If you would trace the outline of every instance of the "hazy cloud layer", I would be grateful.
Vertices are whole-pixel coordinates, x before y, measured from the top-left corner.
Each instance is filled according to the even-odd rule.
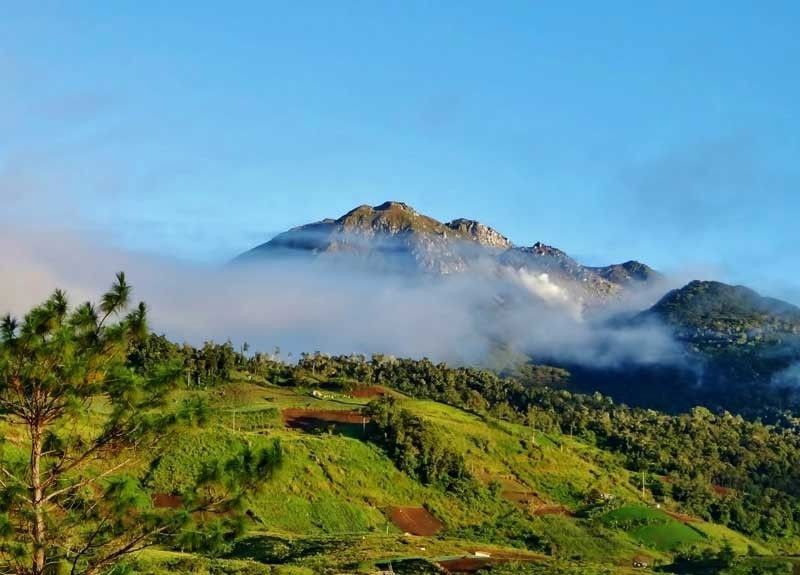
[[[372,274],[319,262],[295,261],[260,262],[257,266],[210,267],[132,253],[102,246],[94,239],[67,232],[34,233],[7,228],[0,232],[0,308],[21,314],[58,286],[67,290],[75,303],[98,296],[107,287],[116,271],[125,270],[135,290],[134,295],[150,304],[152,326],[174,339],[198,344],[207,339],[249,342],[254,349],[270,350],[274,345],[293,352],[321,350],[330,353],[389,353],[400,356],[422,356],[459,363],[481,363],[496,342],[508,342],[516,351],[573,362],[612,365],[622,362],[655,363],[680,361],[679,348],[660,326],[614,327],[602,316],[581,314],[579,304],[546,275],[508,270],[499,273],[479,272],[439,278],[394,274]],[[636,300],[630,305],[637,310],[645,302]]]
[[[791,387],[796,388],[800,387],[800,362],[796,362],[785,369],[775,374],[772,379],[772,384],[781,387]]]

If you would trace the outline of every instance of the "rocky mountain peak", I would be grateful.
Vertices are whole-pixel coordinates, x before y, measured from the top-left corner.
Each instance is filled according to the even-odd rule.
[[[645,264],[634,260],[631,260],[626,262],[602,267],[592,267],[590,269],[605,279],[619,285],[626,285],[657,281],[661,281],[664,279],[661,274]]]
[[[392,201],[387,201],[376,206],[362,205],[350,211],[335,221],[338,227],[337,232],[371,236],[376,234],[395,235],[402,233],[409,234],[433,234],[446,235],[446,229],[444,225],[432,218],[420,214],[410,206],[402,202]]]
[[[401,210],[409,211],[416,214],[416,210],[415,210],[407,204],[403,202],[393,201],[385,201],[385,202],[373,208],[376,211]]]
[[[558,259],[564,259],[570,257],[564,252],[556,248],[540,242],[537,242],[528,248],[522,248],[522,249],[538,256],[546,256]]]
[[[500,249],[507,249],[512,247],[513,245],[507,238],[492,228],[477,221],[463,218],[458,218],[444,225],[460,233],[468,236],[481,245],[488,247]]]
[[[538,274],[547,274],[549,279],[583,300],[603,300],[614,296],[629,285],[646,282],[654,272],[643,264],[631,261],[606,268],[590,268],[582,265],[557,248],[538,242],[529,247],[515,247],[509,239],[494,229],[476,220],[460,218],[444,223],[419,212],[404,202],[387,201],[376,206],[360,205],[337,219],[327,219],[289,230],[245,254],[240,259],[249,260],[276,255],[322,257],[327,255],[350,256],[350,261],[381,271],[396,270],[406,273],[410,270],[446,275],[491,266],[512,268]]]

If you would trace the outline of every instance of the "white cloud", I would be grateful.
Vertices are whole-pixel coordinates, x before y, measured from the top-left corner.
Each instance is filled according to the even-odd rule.
[[[276,261],[253,267],[241,266],[213,267],[136,254],[104,246],[94,239],[67,232],[38,233],[5,227],[0,233],[0,309],[22,314],[56,287],[66,288],[75,303],[96,297],[107,287],[116,271],[125,270],[134,288],[135,298],[145,300],[151,306],[151,324],[172,338],[198,344],[207,339],[247,341],[256,349],[269,350],[276,345],[293,352],[318,350],[331,353],[389,353],[400,356],[427,357],[457,363],[481,363],[498,340],[508,342],[516,349],[535,357],[610,366],[624,362],[655,363],[680,360],[677,346],[663,329],[656,325],[615,327],[601,318],[582,318],[566,290],[554,283],[546,274],[521,273],[500,278],[490,273],[462,274],[439,279],[351,270],[321,262]]]

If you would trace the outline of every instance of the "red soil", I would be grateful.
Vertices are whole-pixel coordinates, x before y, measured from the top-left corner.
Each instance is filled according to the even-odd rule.
[[[390,519],[394,525],[403,531],[414,535],[425,536],[430,536],[434,535],[442,529],[443,525],[439,520],[425,509],[421,507],[392,507],[389,511]]]
[[[389,394],[387,390],[380,386],[367,386],[365,387],[358,387],[351,391],[350,396],[357,398],[365,398],[380,397],[385,396]]]
[[[544,503],[539,497],[537,493],[532,491],[522,484],[511,475],[503,475],[491,474],[484,471],[477,474],[479,478],[484,484],[488,484],[494,481],[499,483],[501,488],[500,496],[521,509],[526,510],[532,505],[540,505]]]
[[[316,428],[327,423],[362,424],[368,422],[369,418],[356,411],[344,410],[323,410],[296,408],[289,408],[282,410],[282,419],[287,427],[306,430]]]
[[[181,496],[161,493],[151,495],[154,508],[175,509],[179,508],[183,505],[183,500]]]

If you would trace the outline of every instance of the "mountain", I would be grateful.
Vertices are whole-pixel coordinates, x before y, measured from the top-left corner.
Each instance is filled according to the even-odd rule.
[[[655,304],[632,319],[632,325],[664,325],[683,350],[685,360],[664,365],[626,365],[610,369],[599,369],[593,366],[564,366],[572,372],[574,385],[583,391],[601,390],[621,401],[675,412],[687,410],[696,405],[704,405],[714,409],[723,409],[752,416],[765,415],[776,409],[796,408],[800,402],[797,392],[800,387],[800,308],[779,300],[762,296],[749,288],[712,281],[692,281],[683,287],[670,291]]]
[[[663,280],[663,276],[645,264],[633,260],[620,264],[616,264],[603,267],[587,268],[601,277],[615,284],[624,286],[634,284],[654,282]]]
[[[460,218],[444,223],[420,213],[405,203],[388,201],[376,206],[361,205],[336,219],[327,219],[291,229],[239,256],[236,261],[251,262],[285,256],[340,258],[383,272],[388,270],[421,272],[446,275],[486,269],[509,268],[535,274],[547,274],[546,280],[557,283],[576,297],[587,301],[608,299],[628,289],[660,281],[662,276],[643,263],[634,261],[603,267],[584,267],[562,251],[539,242],[529,247],[517,247],[505,236],[496,230],[475,220]]]
[[[607,268],[591,268],[583,266],[559,249],[537,242],[533,246],[508,249],[498,257],[500,263],[517,269],[525,269],[540,274],[547,274],[548,279],[558,284],[572,286],[573,291],[578,291],[579,295],[587,296],[601,300],[617,294],[628,285],[628,282],[616,282],[603,276],[598,270]]]
[[[681,288],[670,292],[649,310],[648,315],[656,317],[672,328],[675,337],[686,344],[690,352],[704,361],[705,368],[730,389],[737,385],[753,386],[759,384],[780,387],[792,382],[783,379],[782,374],[800,360],[800,308],[779,300],[762,296],[749,288],[712,281],[694,281]]]
[[[447,274],[465,271],[473,260],[481,253],[510,247],[510,242],[492,228],[471,220],[459,219],[449,223],[443,223],[419,213],[405,203],[388,201],[377,206],[362,205],[335,219],[328,219],[294,228],[240,256],[245,261],[278,256],[350,256],[350,262],[363,263],[380,271],[413,269],[424,272]]]
[[[512,347],[527,337],[526,321],[531,323],[530,331],[547,324],[555,336],[568,338],[554,347],[538,340],[519,352],[524,356],[569,369],[574,387],[583,391],[601,390],[622,401],[676,412],[697,405],[745,411],[763,407],[785,407],[795,402],[791,387],[800,387],[800,309],[743,287],[698,280],[667,293],[650,308],[647,299],[667,284],[664,276],[643,263],[633,260],[606,266],[586,266],[558,248],[539,242],[529,246],[516,245],[500,232],[476,220],[461,218],[444,223],[401,202],[386,202],[376,206],[361,205],[340,217],[296,227],[243,254],[237,261],[254,263],[290,257],[357,267],[370,273],[431,277],[476,277],[489,288],[470,310],[479,319],[476,330],[484,330],[496,348]],[[524,312],[537,298],[572,315],[560,322]],[[621,361],[593,362],[569,346],[586,347],[597,339],[592,352],[601,357],[622,344],[627,353]],[[657,359],[637,360],[648,353],[650,343],[663,346],[667,341],[670,347]],[[586,313],[605,306],[603,314]],[[634,293],[642,293],[645,298],[627,298]],[[628,307],[626,314],[614,312]],[[507,320],[515,315],[521,322]]]
[[[655,317],[671,328],[676,338],[686,344],[692,353],[731,372],[747,367],[739,376],[751,381],[768,380],[777,372],[788,367],[800,358],[800,308],[776,299],[764,297],[746,287],[729,285],[714,281],[693,281],[683,287],[669,292],[644,315]]]
[[[776,343],[786,338],[800,335],[800,308],[776,299],[764,297],[744,286],[734,286],[715,281],[693,281],[685,286],[667,293],[650,311],[679,330],[683,337],[705,345],[751,345],[759,343]]]

